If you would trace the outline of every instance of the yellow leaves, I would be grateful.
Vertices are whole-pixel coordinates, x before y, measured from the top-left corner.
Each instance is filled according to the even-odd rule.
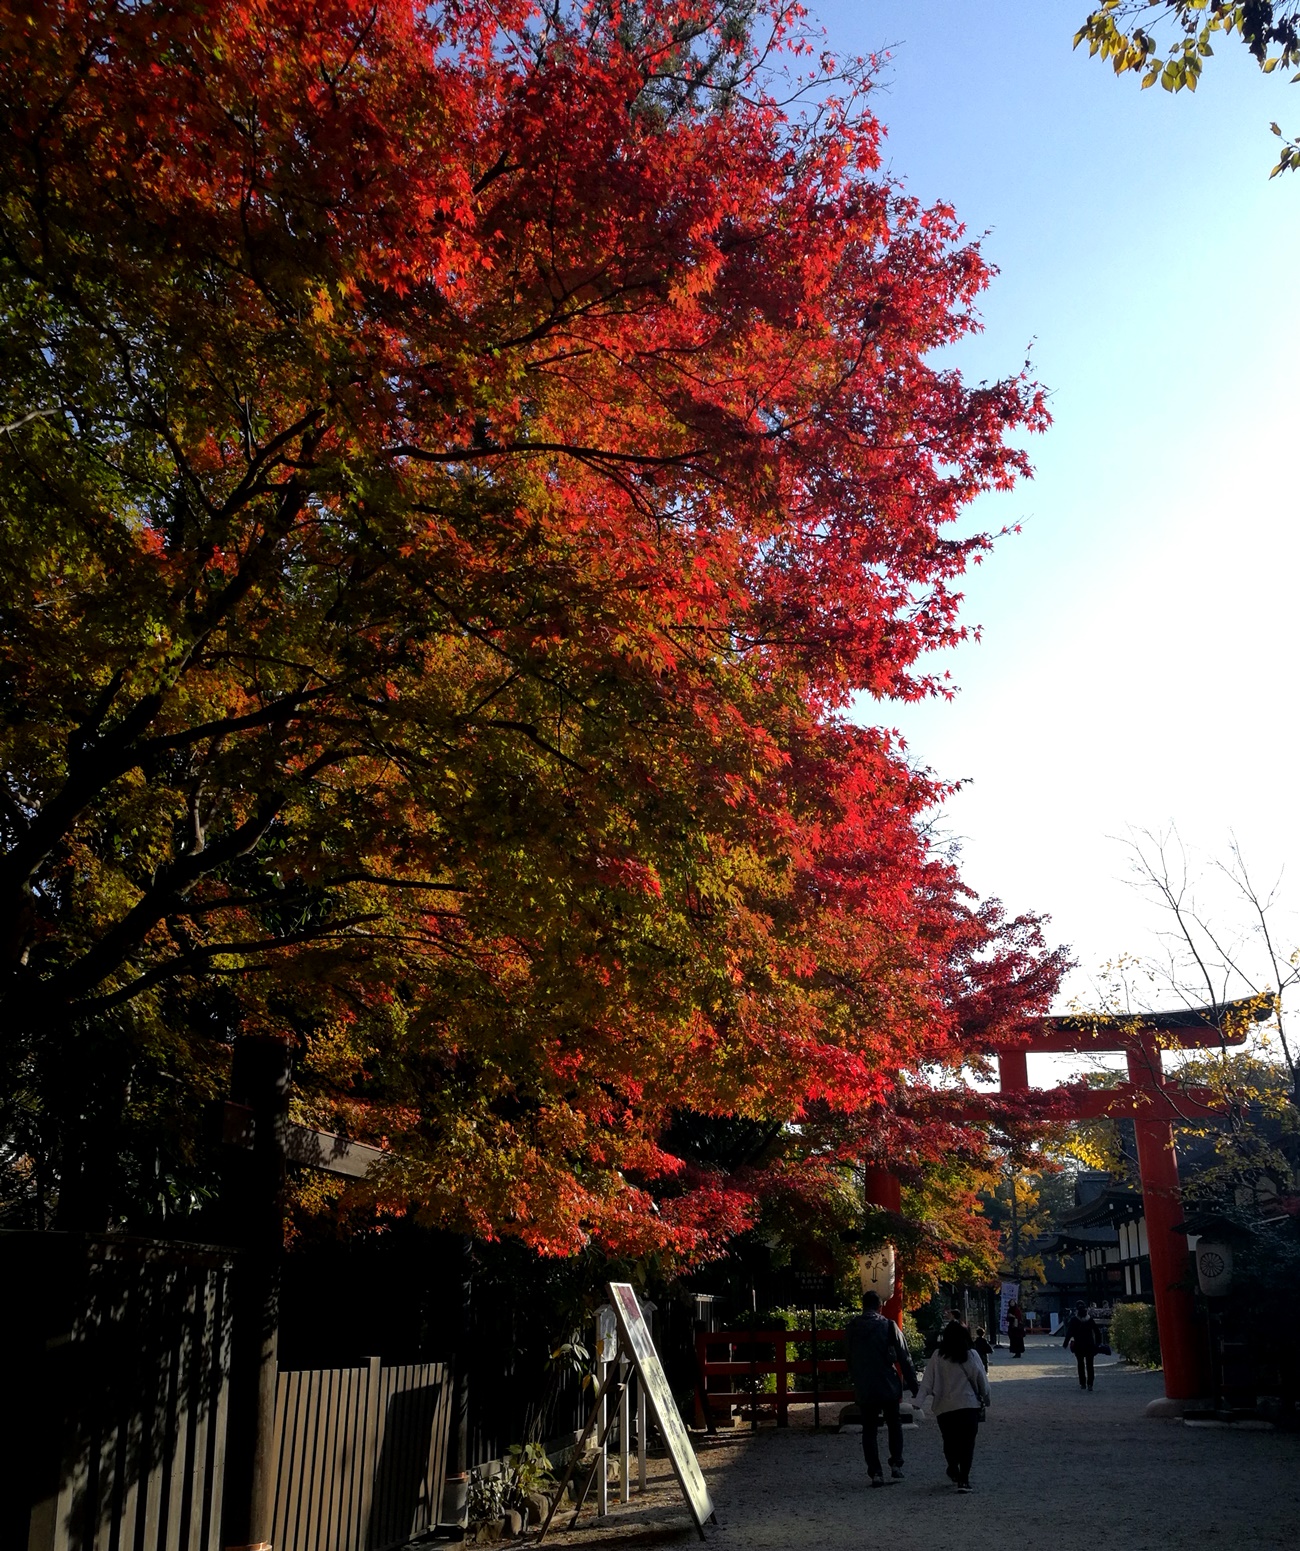
[[[327,287],[320,287],[315,293],[313,298],[310,315],[312,322],[319,324],[328,324],[334,320],[335,312],[334,304]]]
[[[1215,55],[1211,40],[1215,33],[1239,37],[1266,76],[1300,63],[1300,27],[1291,7],[1259,7],[1208,0],[1108,0],[1089,14],[1075,36],[1074,47],[1087,42],[1090,56],[1110,61],[1116,74],[1141,71],[1141,87],[1145,90],[1158,83],[1168,92],[1197,90],[1204,60]],[[1126,32],[1122,24],[1126,18],[1155,11],[1182,30],[1166,49],[1143,27]],[[1288,144],[1269,176],[1300,166],[1300,144]],[[1269,45],[1281,45],[1280,53],[1265,54]],[[1276,125],[1272,126],[1273,134],[1281,135]]]
[[[321,1081],[342,1091],[364,1071],[367,1060],[373,1055],[373,1047],[354,1019],[336,1018],[312,1030],[308,1035],[302,1065],[307,1082]]]

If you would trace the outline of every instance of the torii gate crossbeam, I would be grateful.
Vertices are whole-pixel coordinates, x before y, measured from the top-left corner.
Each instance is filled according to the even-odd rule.
[[[1001,1094],[1024,1094],[1030,1087],[1026,1062],[1029,1054],[1096,1054],[1121,1051],[1127,1056],[1128,1082],[1112,1089],[1057,1088],[1037,1091],[1046,1117],[1064,1120],[1109,1116],[1134,1120],[1166,1396],[1177,1403],[1201,1396],[1206,1386],[1189,1274],[1173,1125],[1223,1114],[1222,1099],[1207,1089],[1180,1089],[1165,1083],[1161,1059],[1162,1049],[1212,1049],[1245,1044],[1247,1023],[1262,1021],[1272,1013],[1270,998],[1248,998],[1222,1006],[1125,1017],[1095,1016],[1043,1017],[1027,1041],[988,1051],[998,1058]],[[868,1203],[896,1213],[900,1208],[900,1182],[887,1169],[868,1169],[865,1195]],[[988,1114],[974,1102],[997,1094],[971,1094],[969,1104],[956,1103],[947,1111],[955,1118],[982,1118]],[[884,1312],[901,1320],[901,1295],[897,1293]]]

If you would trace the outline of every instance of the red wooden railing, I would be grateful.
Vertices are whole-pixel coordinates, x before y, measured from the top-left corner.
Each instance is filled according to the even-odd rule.
[[[774,1412],[778,1426],[787,1426],[789,1405],[854,1401],[854,1389],[845,1387],[848,1365],[844,1356],[822,1356],[823,1350],[832,1343],[842,1348],[844,1331],[818,1329],[815,1336],[817,1358],[789,1358],[788,1347],[794,1343],[813,1344],[814,1332],[775,1330],[701,1332],[696,1338],[697,1384],[695,1405],[697,1425],[716,1431],[716,1410],[728,1414],[735,1404],[755,1422],[760,1408]],[[760,1393],[759,1380],[770,1373],[776,1377],[775,1393]],[[712,1387],[710,1380],[731,1380],[725,1387]],[[806,1387],[792,1387],[792,1381],[808,1380]]]

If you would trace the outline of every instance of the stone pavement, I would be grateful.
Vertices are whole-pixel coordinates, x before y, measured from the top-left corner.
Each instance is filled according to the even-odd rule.
[[[993,1353],[989,1418],[980,1431],[969,1496],[958,1495],[946,1480],[938,1430],[931,1418],[905,1433],[905,1481],[880,1491],[868,1488],[859,1435],[772,1428],[695,1441],[720,1521],[707,1538],[719,1551],[859,1551],[876,1545],[907,1551],[1205,1551],[1206,1546],[1245,1551],[1300,1547],[1300,1435],[1197,1428],[1143,1417],[1145,1403],[1163,1392],[1159,1375],[1128,1370],[1116,1360],[1099,1359],[1095,1392],[1080,1392],[1071,1354],[1040,1337],[1018,1361],[1002,1350]],[[586,1549],[689,1542],[693,1535],[663,1460],[652,1461],[652,1491],[597,1522],[586,1517],[574,1533],[548,1537],[548,1543]]]
[[[1197,1428],[1143,1417],[1145,1403],[1163,1393],[1160,1375],[1129,1370],[1116,1360],[1100,1359],[1094,1392],[1079,1390],[1073,1358],[1056,1342],[1039,1339],[1016,1361],[1003,1350],[993,1353],[990,1376],[993,1400],[975,1452],[972,1495],[958,1495],[946,1480],[939,1431],[931,1418],[906,1434],[904,1483],[882,1490],[867,1489],[859,1435],[760,1432],[716,1474],[712,1486],[723,1527],[717,1541],[729,1551],[776,1551],[815,1545],[819,1551],[858,1551],[865,1544],[933,1551],[995,1551],[1038,1546],[1044,1551],[1161,1551],[1300,1546],[1300,1436]]]

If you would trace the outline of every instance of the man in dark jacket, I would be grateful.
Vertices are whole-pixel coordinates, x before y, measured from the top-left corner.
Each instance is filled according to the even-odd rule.
[[[1094,1385],[1094,1362],[1095,1356],[1102,1343],[1100,1327],[1088,1314],[1086,1304],[1080,1300],[1076,1305],[1076,1311],[1067,1324],[1065,1330],[1064,1345],[1073,1350],[1076,1360],[1080,1387],[1092,1392]]]
[[[902,1479],[903,1447],[900,1406],[904,1381],[914,1397],[919,1387],[912,1361],[897,1325],[880,1313],[880,1298],[874,1291],[864,1294],[862,1314],[849,1321],[845,1332],[848,1364],[862,1417],[863,1452],[873,1488],[885,1485],[877,1442],[877,1429],[883,1416],[888,1432],[891,1483]]]

